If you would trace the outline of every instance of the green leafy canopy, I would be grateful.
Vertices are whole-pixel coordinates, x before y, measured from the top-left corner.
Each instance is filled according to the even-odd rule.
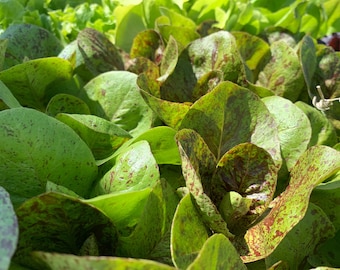
[[[340,102],[340,54],[330,46],[318,43],[323,36],[340,31],[339,19],[340,5],[338,0],[304,1],[208,1],[161,0],[31,1],[7,0],[0,3],[0,269],[232,269],[315,269],[339,267],[340,219],[339,211],[340,189]]]

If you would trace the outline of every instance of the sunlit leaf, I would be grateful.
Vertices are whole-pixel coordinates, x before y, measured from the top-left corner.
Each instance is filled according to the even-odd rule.
[[[108,120],[114,123],[134,136],[138,135],[150,128],[153,121],[153,113],[141,96],[136,83],[137,75],[126,71],[113,71],[100,74],[84,86],[91,111],[98,116]]]
[[[235,243],[244,261],[249,262],[261,259],[271,254],[274,250],[286,236],[300,221],[304,217],[308,207],[309,198],[313,188],[340,169],[340,152],[325,146],[314,146],[306,151],[299,159],[291,172],[291,177],[289,185],[285,191],[277,199],[274,206],[268,215],[260,222],[248,230],[243,239],[238,239]]]
[[[304,153],[307,148],[309,144],[312,132],[311,125],[309,120],[305,113],[302,111],[289,100],[278,96],[270,96],[262,99],[266,106],[275,119],[278,125],[278,134],[280,141],[281,150],[282,156],[289,171],[291,170],[300,156]]]
[[[250,142],[268,151],[271,155],[276,165],[280,167],[281,163],[280,144],[279,146],[277,126],[274,119],[271,115],[263,102],[254,94],[248,90],[230,82],[222,82],[210,92],[201,98],[192,105],[182,121],[180,128],[188,128],[193,129],[200,134],[216,158],[219,159],[230,149],[240,143]]]
[[[139,141],[130,146],[128,149],[117,157],[115,165],[100,179],[96,186],[96,194],[105,194],[123,191],[134,191],[143,189],[148,187],[152,187],[159,179],[159,170],[156,161],[153,156],[149,144],[145,141]]]
[[[97,167],[93,156],[90,150],[87,146],[71,128],[55,119],[35,110],[26,108],[16,108],[0,112],[0,149],[0,169],[1,173],[0,178],[0,184],[10,193],[12,201],[15,207],[27,199],[37,195],[45,191],[46,181],[50,181],[68,188],[72,190],[83,197],[87,197],[92,186],[94,179],[97,175]]]
[[[51,57],[49,58],[44,58],[33,60],[13,66],[13,67],[0,72],[0,80],[7,86],[18,101],[23,106],[30,107],[44,111],[47,103],[44,99],[47,93],[49,85],[57,81],[61,81],[70,79],[72,74],[72,68],[70,62],[56,57]]]
[[[267,265],[269,266],[281,260],[287,262],[291,270],[292,269],[301,268],[304,263],[305,258],[311,255],[315,252],[316,247],[326,239],[332,237],[335,232],[334,227],[325,214],[320,208],[313,204],[309,204],[305,215],[301,221],[286,235],[277,247],[265,260]]]
[[[299,59],[296,53],[286,42],[282,41],[278,41],[271,44],[271,52],[272,56],[271,60],[264,68],[259,74],[259,79],[257,83],[274,91],[278,95],[286,98],[292,101],[296,101],[299,96],[304,85],[304,79],[303,74],[301,68]]]

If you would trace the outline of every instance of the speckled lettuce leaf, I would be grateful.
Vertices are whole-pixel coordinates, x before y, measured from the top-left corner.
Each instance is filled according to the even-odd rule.
[[[55,116],[59,113],[90,114],[90,110],[87,104],[81,99],[72,95],[66,94],[55,94],[50,100],[47,106],[46,111],[47,114],[54,117]]]
[[[286,236],[300,221],[305,216],[308,206],[310,194],[315,187],[340,169],[340,152],[326,146],[315,146],[308,149],[299,159],[291,171],[291,177],[289,185],[285,191],[277,198],[269,214],[260,222],[248,230],[244,236],[235,241],[236,246],[242,256],[244,262],[249,262],[258,260],[266,257],[274,251],[275,249]]]
[[[337,142],[337,136],[335,128],[325,114],[324,114],[315,108],[301,101],[299,101],[294,104],[303,111],[307,116],[311,124],[312,131],[311,138],[309,143],[309,147],[316,145],[323,145],[334,146]]]
[[[50,57],[48,58],[42,58],[33,60],[20,64],[18,64],[9,69],[3,70],[0,74],[0,79],[9,89],[22,106],[30,107],[44,111],[48,101],[44,100],[49,88],[48,86],[54,82],[66,80],[70,79],[73,71],[70,62],[56,57]]]
[[[305,113],[289,100],[278,96],[272,96],[261,99],[265,104],[272,115],[276,121],[278,125],[278,133],[280,141],[281,150],[282,156],[289,172],[292,169],[296,162],[299,158],[306,150],[309,144],[312,132],[311,124],[308,118]]]
[[[160,97],[165,100],[176,102],[193,102],[193,90],[197,82],[197,78],[193,70],[193,66],[188,52],[188,48],[185,49],[179,54],[178,49],[174,48],[167,48],[168,53],[167,58],[169,62],[162,65],[169,67],[166,74],[166,80],[161,79],[162,83],[160,87]],[[167,45],[173,44],[175,46],[179,46],[174,40],[170,39],[173,41]],[[177,53],[179,56],[176,62]],[[176,61],[174,69],[172,68]],[[171,54],[173,55],[171,58]]]
[[[148,105],[163,122],[172,128],[176,129],[180,126],[181,122],[185,115],[190,109],[191,103],[183,103],[168,101],[154,96],[143,90],[140,90],[140,92],[145,101]]]
[[[172,260],[175,266],[180,269],[186,269],[194,260],[197,256],[203,245],[209,236],[209,232],[206,226],[202,221],[200,213],[197,210],[195,205],[192,201],[193,197],[192,199],[190,192],[181,199],[178,205],[172,222],[171,235],[171,250]]]
[[[161,39],[159,34],[154,30],[149,29],[138,33],[134,38],[130,52],[130,58],[132,58],[143,57],[151,60],[152,61],[157,61],[157,49],[159,49],[161,45]]]
[[[105,119],[92,115],[59,113],[55,118],[71,127],[86,143],[91,150],[96,160],[104,159],[109,156],[121,146],[125,142],[131,138],[130,134],[115,124]]]
[[[216,87],[219,83],[223,81],[223,72],[219,70],[213,70],[206,73],[199,79],[198,80],[192,92],[193,100],[197,100],[201,97],[209,92]]]
[[[100,117],[108,120],[114,123],[134,136],[137,136],[150,128],[153,122],[153,112],[145,102],[138,91],[138,87],[136,83],[137,75],[126,71],[112,71],[103,73],[93,79],[84,86],[85,91],[88,99],[88,103],[92,113]]]
[[[238,32],[237,31],[231,33],[235,37],[237,46],[241,56],[245,62],[247,66],[251,72],[251,76],[248,80],[255,82],[257,79],[259,73],[263,68],[266,62],[270,57],[270,48],[269,44],[262,39],[258,37],[245,32]]]
[[[194,73],[198,79],[208,72],[214,70],[222,70],[224,80],[232,81],[241,85],[245,84],[245,70],[243,62],[239,52],[237,48],[236,41],[233,35],[226,31],[220,31],[203,38],[194,40],[188,47],[188,52],[193,68]]]
[[[3,269],[8,269],[9,265],[10,265],[11,259],[16,249],[17,244],[19,235],[19,231],[17,217],[14,210],[11,202],[9,193],[2,187],[0,185],[0,210],[1,214],[0,219],[0,264]]]
[[[97,175],[97,167],[93,156],[90,150],[87,146],[71,128],[55,119],[35,110],[27,108],[15,108],[0,112],[0,169],[1,173],[0,178],[0,184],[10,193],[12,201],[15,207],[27,199],[37,195],[45,191],[46,182],[50,181],[68,188],[84,198],[88,196],[94,180]]]
[[[117,157],[115,165],[100,179],[95,188],[95,194],[105,194],[123,191],[134,191],[143,189],[154,185],[160,177],[158,165],[152,153],[149,145],[147,141],[140,141],[133,144]]]
[[[252,92],[231,82],[222,82],[210,92],[194,103],[184,117],[181,124],[180,129],[185,128],[194,129],[203,139],[218,160],[230,149],[239,143],[250,142],[264,149],[269,152],[278,168],[281,166],[281,161],[280,146],[278,136],[277,124],[263,102]]]
[[[182,161],[182,170],[186,185],[189,191],[193,196],[204,221],[207,227],[211,228],[213,231],[223,233],[228,237],[232,237],[232,234],[230,233],[226,223],[219,212],[216,206],[210,197],[212,193],[211,177],[212,177],[217,163],[216,159],[200,135],[192,129],[182,129],[176,134],[176,138]]]
[[[171,35],[163,54],[160,67],[160,73],[161,77],[157,78],[157,81],[162,82],[164,82],[173,72],[174,71],[178,61],[179,53],[179,49],[176,41]]]
[[[39,196],[29,199],[16,210],[19,223],[20,236],[17,249],[14,257],[14,261],[29,267],[36,266],[30,255],[31,251],[40,251],[66,253],[81,255],[82,246],[88,238],[92,235],[94,236],[97,244],[99,255],[113,256],[117,237],[116,229],[110,219],[97,209],[85,203],[78,199],[57,193],[46,193]]]
[[[237,269],[244,270],[248,268],[244,265],[238,253],[228,238],[221,234],[214,234],[208,239],[207,239],[199,253],[193,263],[189,265],[188,270],[211,269]]]
[[[271,53],[272,57],[270,61],[259,74],[258,84],[274,91],[276,95],[281,96],[290,100],[293,102],[297,100],[300,94],[305,83],[302,70],[300,65],[300,61],[296,52],[286,42],[282,41],[278,41],[271,44]]]
[[[269,256],[265,258],[266,264],[268,267],[279,261],[284,261],[289,264],[289,269],[298,269],[303,265],[305,258],[311,255],[316,251],[316,247],[322,243],[327,239],[332,237],[335,233],[334,227],[324,212],[317,206],[310,202],[309,204],[304,217],[283,239],[273,252]]]
[[[61,270],[64,269],[82,269],[86,270],[99,269],[108,269],[131,270],[131,269],[138,270],[174,270],[175,268],[168,265],[157,262],[150,260],[129,258],[111,257],[83,256],[79,257],[74,255],[53,253],[43,252],[34,252],[33,256],[39,261],[41,269]]]
[[[0,34],[0,39],[8,40],[7,45],[5,59],[3,65],[3,69],[6,69],[24,62],[27,60],[31,60],[39,58],[49,57],[53,56],[57,56],[62,49],[61,42],[53,35],[45,29],[36,25],[30,24],[11,24],[5,31]]]
[[[79,32],[77,39],[79,50],[84,60],[86,66],[91,72],[95,76],[108,71],[115,70],[124,70],[124,64],[120,54],[118,50],[103,33],[91,28],[86,28]]]
[[[218,162],[215,176],[221,177],[216,186],[216,190],[213,190],[211,195],[220,207],[219,208],[222,215],[228,223],[230,230],[235,233],[246,229],[261,216],[268,207],[273,198],[276,186],[277,174],[278,169],[269,153],[263,149],[251,143],[243,143],[234,147],[225,154]],[[249,209],[243,213],[237,213],[233,211],[227,215],[225,213],[230,211],[229,205],[233,203],[232,199],[229,204],[225,197],[226,191],[235,191],[242,195],[242,199]],[[237,206],[235,209],[237,212],[240,210]],[[228,196],[228,199],[233,198]]]

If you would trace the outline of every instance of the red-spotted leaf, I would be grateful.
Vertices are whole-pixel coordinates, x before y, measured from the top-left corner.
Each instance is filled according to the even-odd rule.
[[[292,229],[304,217],[308,207],[309,199],[311,193],[314,187],[336,172],[340,170],[340,152],[326,146],[314,146],[306,151],[299,159],[291,171],[291,177],[289,185],[285,191],[277,198],[273,207],[269,214],[263,220],[247,231],[243,239],[237,239],[235,243],[244,261],[247,262],[255,261],[265,257],[272,253],[274,250]]]
[[[152,61],[157,61],[157,49],[159,49],[161,45],[161,39],[159,35],[156,31],[149,29],[138,33],[134,38],[130,52],[130,57],[132,58],[143,57],[151,60]]]
[[[216,200],[219,206],[225,191],[236,191],[242,196],[249,208],[243,215],[234,216],[231,212],[226,220],[229,220],[228,227],[234,232],[243,230],[249,227],[267,208],[273,197],[276,187],[277,169],[272,158],[268,152],[250,143],[244,143],[236,146],[227,152],[218,163],[218,167],[215,175],[221,177],[222,183],[219,184],[224,184],[224,193],[222,188],[213,191],[211,196]],[[236,211],[240,210],[236,207]]]
[[[137,79],[137,75],[126,71],[110,71],[99,75],[86,84],[84,87],[88,99],[88,103],[92,113],[98,116],[108,120],[114,123],[134,136],[143,132],[150,128],[153,122],[153,112],[145,102],[139,93],[136,81]]]
[[[183,175],[190,193],[192,194],[201,212],[204,221],[213,231],[223,233],[228,237],[232,237],[232,235],[229,231],[226,223],[220,214],[216,206],[210,197],[212,194],[212,184],[211,180],[217,163],[216,159],[200,135],[193,130],[187,129],[181,129],[176,135],[176,139],[178,144],[182,162],[182,167]]]
[[[334,236],[335,230],[332,224],[324,212],[314,204],[310,203],[304,217],[283,239],[274,251],[265,260],[268,267],[279,261],[284,261],[288,263],[290,269],[301,269],[305,262],[305,258],[312,255],[316,251],[316,247],[325,241],[326,239]]]
[[[293,102],[297,100],[305,83],[304,80],[303,74],[298,56],[294,50],[286,42],[282,41],[278,41],[271,44],[271,50],[272,56],[271,60],[264,68],[259,74],[259,79],[257,83],[274,91],[276,95],[284,97],[291,100]]]
[[[263,102],[252,92],[231,82],[222,82],[210,92],[201,98],[192,105],[182,121],[180,128],[185,128],[194,129],[203,139],[218,160],[229,150],[233,147],[241,143],[250,142],[268,151],[272,157],[277,167],[281,167],[281,159],[280,146],[278,136],[277,124]]]
[[[243,62],[237,47],[235,39],[233,35],[226,31],[219,31],[203,38],[194,40],[188,47],[188,52],[193,68],[195,74],[198,79],[204,75],[204,74],[213,70],[222,70],[224,80],[231,81],[242,85],[245,81],[245,70]]]
[[[190,103],[181,103],[173,102],[161,99],[154,96],[146,92],[147,91],[140,90],[140,92],[145,101],[164,123],[173,128],[177,130],[180,125],[182,120],[188,111],[191,105]]]
[[[117,192],[132,191],[140,190],[145,188],[154,186],[160,176],[158,166],[156,161],[152,154],[150,147],[147,141],[140,141],[133,144],[116,158],[116,162],[114,166],[100,179],[95,188],[95,194],[105,194]]]
[[[232,35],[235,37],[238,50],[239,50],[241,55],[247,66],[250,70],[252,75],[249,80],[253,82],[256,81],[259,73],[270,56],[270,49],[269,44],[262,39],[258,37],[245,32],[232,32]]]
[[[27,108],[16,108],[0,111],[0,184],[10,193],[12,201],[15,207],[19,206],[22,202],[29,198],[40,194],[45,191],[47,181],[64,186],[83,197],[88,197],[98,170],[93,155],[83,140],[68,126],[55,119],[35,110]]]
[[[96,241],[98,254],[108,256],[113,255],[117,237],[115,228],[110,219],[97,209],[85,203],[78,199],[58,193],[45,193],[45,194],[32,198],[20,206],[16,211],[19,223],[20,236],[17,249],[14,257],[14,261],[29,267],[36,266],[35,262],[30,255],[32,251],[41,251],[65,253],[80,255],[82,247],[87,239],[92,235]]]
[[[105,119],[92,115],[59,113],[55,118],[64,123],[72,128],[87,144],[91,150],[96,160],[107,158],[109,156],[121,146],[124,142],[128,140],[131,136],[128,132],[122,129],[117,125]]]
[[[182,199],[179,203],[172,222],[171,235],[171,248],[172,260],[175,266],[180,269],[186,269],[194,260],[198,254],[201,248],[210,235],[207,228],[202,221],[200,213],[197,210],[195,204],[193,204],[190,193],[185,196]]]
[[[69,61],[56,57],[51,57],[47,58],[42,58],[29,61],[16,65],[11,68],[4,70],[0,72],[0,80],[7,86],[22,106],[30,107],[44,111],[46,107],[47,103],[45,99],[49,88],[48,86],[53,83],[67,80],[71,78],[73,70]]]
[[[23,63],[27,59],[31,60],[41,58],[55,56],[59,53],[62,48],[61,42],[55,36],[45,29],[36,25],[32,24],[21,24],[15,23],[10,25],[7,29],[3,28],[5,31],[2,32],[0,36],[0,40],[7,40],[5,57],[3,65],[3,68],[6,69],[11,67]],[[1,10],[2,14],[6,14],[8,11]],[[18,12],[16,5],[15,7],[16,12]]]
[[[177,65],[179,52],[178,51],[178,46],[176,41],[171,35],[170,38],[163,54],[163,55],[160,67],[160,71],[161,77],[157,78],[157,81],[162,82],[164,82],[173,72],[176,66]]]
[[[17,217],[14,210],[11,202],[10,197],[6,190],[0,186],[0,214],[1,212],[0,219],[0,263],[1,269],[8,269],[9,265],[10,265],[11,259],[16,249],[19,234]]]
[[[310,141],[312,131],[310,122],[308,118],[305,113],[301,110],[289,100],[278,96],[270,96],[262,99],[268,109],[275,119],[278,125],[278,133],[280,141],[281,149],[282,156],[289,171],[291,170],[300,156],[304,153],[308,146]]]
[[[79,57],[84,64],[84,69],[89,72],[92,76],[96,76],[102,73],[114,70],[124,70],[124,64],[122,60],[121,56],[118,50],[115,45],[111,43],[109,39],[102,33],[94,29],[90,28],[86,28],[79,32],[76,41],[78,46],[77,57]],[[84,79],[88,79],[88,77],[84,77]]]

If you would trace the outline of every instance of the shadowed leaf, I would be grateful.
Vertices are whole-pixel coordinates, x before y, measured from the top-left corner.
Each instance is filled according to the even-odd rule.
[[[18,223],[17,218],[10,199],[10,196],[5,189],[0,186],[0,210],[1,214],[0,219],[0,264],[2,269],[9,269],[10,262],[13,255],[16,249],[19,233]]]
[[[182,269],[186,269],[194,260],[198,254],[201,248],[210,235],[206,227],[202,221],[200,215],[192,201],[190,193],[181,199],[178,205],[172,222],[171,237],[171,250],[172,258],[174,265],[178,268]]]
[[[247,268],[243,263],[234,247],[228,238],[221,234],[214,234],[208,239],[207,239],[199,253],[196,258],[191,265],[187,268],[188,270],[211,269],[238,269],[242,270]]]
[[[110,219],[97,209],[82,202],[78,199],[57,193],[47,193],[28,200],[17,209],[17,213],[19,222],[20,237],[16,253],[14,259],[15,261],[27,266],[34,266],[35,263],[30,256],[30,252],[38,250],[41,251],[66,253],[78,255],[86,239],[93,233],[98,244],[99,254],[108,256],[113,255],[116,238],[116,230]]]

